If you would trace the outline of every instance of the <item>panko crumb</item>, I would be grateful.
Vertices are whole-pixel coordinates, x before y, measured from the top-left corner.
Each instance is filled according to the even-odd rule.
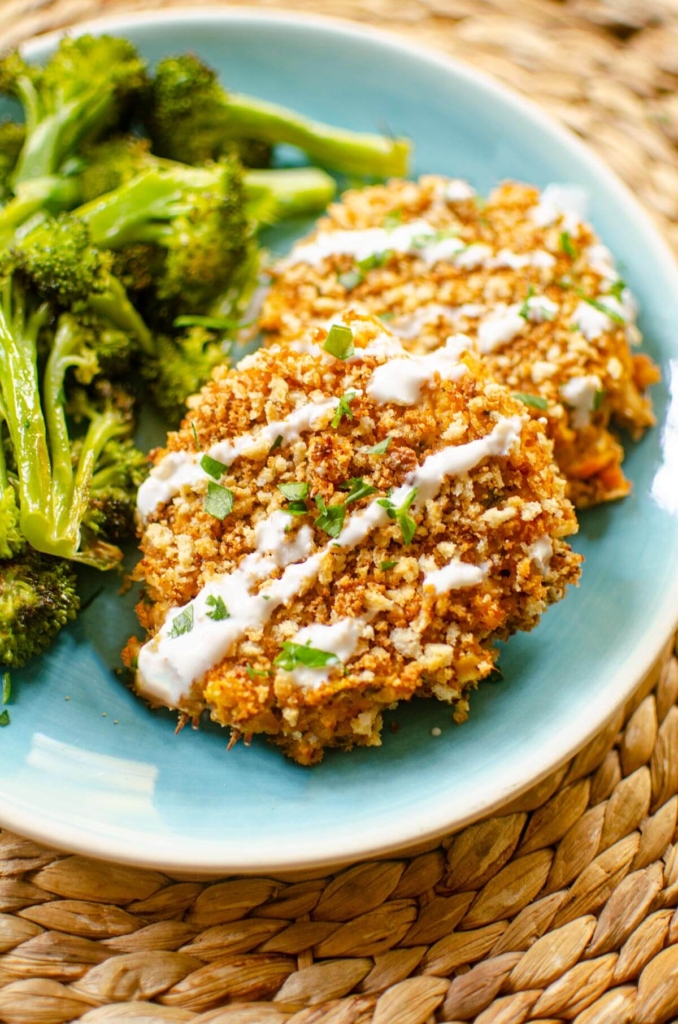
[[[352,336],[356,355],[340,360],[322,349],[329,335],[322,327],[300,335],[296,343],[264,348],[231,371],[220,370],[201,392],[180,429],[169,435],[166,448],[155,452],[150,486],[165,485],[171,465],[193,466],[216,445],[250,435],[251,449],[217,471],[219,486],[233,494],[232,510],[219,519],[208,511],[209,478],[186,480],[148,512],[140,534],[143,557],[136,574],[146,587],[137,609],[148,642],[130,641],[124,656],[135,669],[137,691],[154,703],[166,703],[194,721],[206,708],[213,719],[247,741],[263,733],[304,766],[320,761],[325,748],[379,745],[383,711],[418,694],[451,703],[456,722],[466,719],[470,691],[491,672],[497,656],[494,642],[535,626],[544,611],[578,581],[581,560],[565,541],[578,527],[541,420],[526,415],[525,406],[492,380],[485,365],[471,352],[462,353],[449,380],[432,373],[412,404],[378,400],[372,394],[376,371],[386,365],[399,343],[379,319],[349,311],[342,319]],[[414,533],[401,512],[390,519],[381,505],[443,453],[481,451],[508,424],[515,433],[504,451],[482,455],[468,470],[443,475],[428,499],[408,506]],[[290,670],[281,663],[281,651],[303,631],[328,629],[348,635],[344,654],[321,669]],[[302,570],[284,602],[271,601],[256,621],[241,621],[243,599],[229,600],[229,579],[253,564],[248,601]],[[232,644],[170,698],[168,679],[177,668],[175,651],[185,650],[190,665],[224,628],[234,630]],[[329,403],[330,409],[290,442],[255,443],[258,432],[298,414],[311,402]],[[344,532],[327,533],[328,512],[344,505],[342,530],[354,529],[368,509],[376,515],[374,525],[352,545]],[[204,587],[221,586],[224,604],[219,623],[204,619]],[[269,556],[261,542],[263,523],[284,525],[280,543]],[[448,588],[425,583],[426,575],[451,571],[468,575]],[[289,484],[301,485],[302,505],[290,510]],[[363,494],[345,504],[357,481]],[[337,402],[349,395],[343,414],[337,419]],[[317,554],[314,573],[303,572]]]
[[[612,256],[587,223],[552,202],[550,194],[510,181],[495,189],[486,201],[440,176],[424,176],[417,182],[400,180],[344,193],[308,239],[302,240],[274,270],[274,282],[264,307],[262,325],[272,343],[295,338],[308,323],[323,324],[348,304],[383,317],[411,351],[427,351],[442,345],[451,332],[461,331],[475,339],[493,376],[513,393],[524,396],[526,412],[543,419],[554,442],[556,460],[567,479],[569,496],[579,508],[625,496],[631,488],[621,469],[624,452],[610,425],[626,430],[636,439],[655,422],[646,389],[660,378],[649,356],[631,350],[641,342],[634,300],[616,270]],[[459,252],[432,263],[413,251],[391,251],[386,237],[383,253],[357,264],[352,254],[333,254],[309,264],[301,254],[320,236],[328,241],[331,233],[386,227],[388,233],[415,221],[424,221],[444,237],[460,241]]]

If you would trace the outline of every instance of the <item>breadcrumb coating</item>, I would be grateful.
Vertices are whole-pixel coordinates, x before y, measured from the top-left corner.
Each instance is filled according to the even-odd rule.
[[[467,717],[469,690],[490,673],[497,656],[494,641],[535,626],[544,610],[578,580],[581,560],[564,540],[578,529],[542,420],[527,416],[525,406],[494,381],[479,358],[466,352],[447,380],[436,372],[421,383],[417,402],[406,404],[374,398],[375,371],[389,363],[396,340],[378,319],[349,311],[342,319],[352,333],[355,357],[337,358],[324,350],[329,332],[316,327],[292,344],[270,346],[243,360],[236,370],[221,369],[193,400],[185,422],[152,457],[156,467],[168,466],[167,458],[193,458],[246,434],[255,439],[248,452],[224,467],[218,481],[234,495],[232,511],[219,520],[205,509],[208,478],[193,480],[151,511],[141,529],[142,559],[136,576],[145,583],[145,596],[136,609],[149,638],[144,648],[133,638],[124,652],[127,665],[137,667],[136,686],[141,695],[159,703],[152,678],[144,673],[144,651],[166,650],[184,639],[200,648],[199,638],[167,636],[168,622],[197,605],[204,588],[221,582],[227,618],[213,626],[232,628],[240,608],[229,604],[229,581],[261,547],[262,527],[288,517],[282,552],[299,543],[302,568],[319,552],[317,573],[305,576],[295,593],[237,636],[224,656],[186,686],[171,704],[195,719],[206,707],[214,720],[231,729],[233,739],[264,733],[296,762],[309,766],[321,760],[324,748],[379,744],[383,710],[415,695],[435,697],[452,705],[457,722]],[[433,497],[411,503],[407,514],[383,515],[353,546],[328,525],[340,505],[343,530],[359,524],[361,515],[377,512],[435,455],[480,441],[479,449],[507,423],[517,425],[516,439],[506,453],[484,456],[466,472],[442,476]],[[355,635],[346,655],[320,668],[294,670],[280,655],[301,632],[333,627]],[[333,401],[313,425],[287,443],[260,434],[269,425],[284,422],[310,404]],[[274,566],[263,579],[252,580],[251,590],[260,596],[290,570]],[[458,581],[452,590],[431,585],[436,570],[452,571]],[[295,492],[305,508],[289,514]],[[465,571],[477,582],[460,582]]]
[[[476,340],[494,378],[524,398],[530,415],[546,418],[557,462],[567,479],[569,496],[579,508],[625,496],[631,488],[622,471],[623,448],[610,429],[611,423],[637,438],[655,422],[646,389],[659,379],[658,371],[647,355],[630,351],[640,340],[632,297],[619,278],[610,255],[588,224],[560,209],[549,207],[549,196],[530,186],[509,182],[495,189],[485,203],[463,183],[428,175],[417,182],[398,180],[345,194],[300,247],[332,232],[385,227],[390,231],[422,219],[444,235],[455,235],[466,249],[432,264],[416,251],[391,251],[386,240],[381,256],[358,263],[350,253],[333,253],[312,265],[295,259],[295,251],[274,270],[274,282],[264,307],[262,325],[273,344],[297,336],[304,325],[324,323],[348,304],[384,317],[412,351],[427,351],[442,344],[451,332],[462,331]]]

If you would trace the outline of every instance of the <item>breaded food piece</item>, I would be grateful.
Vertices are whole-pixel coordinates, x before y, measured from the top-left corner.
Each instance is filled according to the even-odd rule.
[[[294,343],[260,350],[233,370],[222,369],[192,402],[187,420],[153,456],[155,467],[139,494],[142,558],[137,575],[147,586],[137,613],[150,638],[143,646],[131,640],[124,657],[135,668],[138,693],[195,717],[205,708],[236,737],[264,733],[300,764],[319,762],[324,748],[379,744],[383,710],[416,694],[452,703],[458,722],[467,715],[469,689],[490,673],[497,656],[492,641],[535,626],[542,612],[578,580],[580,559],[564,540],[578,528],[542,422],[527,415],[525,407],[492,379],[461,336],[431,356],[411,357],[376,318],[347,312],[340,327],[315,329]]]
[[[262,324],[273,342],[296,337],[304,324],[325,322],[348,304],[385,317],[411,351],[427,351],[444,343],[449,334],[459,330],[473,337],[494,378],[522,397],[527,409],[536,417],[546,416],[557,462],[567,478],[569,496],[580,507],[625,496],[631,488],[621,469],[624,452],[609,425],[625,429],[636,439],[655,422],[646,388],[659,379],[658,371],[646,354],[633,354],[630,346],[640,344],[634,300],[616,271],[611,254],[575,211],[579,191],[551,185],[541,195],[536,188],[509,182],[498,187],[484,203],[466,183],[429,175],[416,183],[402,180],[346,193],[308,239],[300,242],[274,272],[274,283],[264,308]]]

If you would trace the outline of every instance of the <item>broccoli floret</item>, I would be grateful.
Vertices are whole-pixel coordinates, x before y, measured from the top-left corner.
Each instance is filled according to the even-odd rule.
[[[104,542],[86,537],[81,525],[89,505],[92,481],[105,448],[111,440],[130,438],[133,425],[129,413],[110,400],[78,411],[88,419],[75,466],[66,408],[66,376],[73,371],[87,382],[97,371],[96,352],[90,347],[91,335],[72,313],[61,312],[56,320],[42,377],[38,373],[38,339],[54,316],[55,307],[34,294],[28,268],[37,269],[25,255],[13,254],[2,261],[3,279],[0,288],[0,391],[2,411],[12,443],[16,465],[19,527],[28,544],[43,553],[107,568],[117,564],[122,556],[118,548]],[[63,301],[64,277],[58,276],[57,296]]]
[[[27,277],[40,296],[58,301],[66,309],[79,311],[81,326],[89,325],[92,336],[99,333],[100,339],[93,346],[100,349],[104,363],[111,367],[111,357],[115,356],[118,365],[123,351],[130,352],[135,345],[146,351],[153,351],[153,342],[147,326],[127,296],[124,287],[111,271],[112,258],[110,254],[93,248],[86,223],[64,213],[59,219],[45,223],[33,231],[0,264],[0,273],[4,262]],[[117,372],[125,368],[119,365]],[[120,337],[127,335],[126,342]]]
[[[28,549],[23,555],[0,562],[0,664],[8,668],[20,668],[31,658],[49,647],[60,630],[75,617],[79,608],[75,575],[66,561],[41,555]]]
[[[147,457],[135,447],[131,439],[111,440],[103,450],[91,482],[90,502],[83,521],[83,528],[92,534],[114,544],[119,544],[133,537],[135,533],[136,492],[148,474],[149,468]]]
[[[43,69],[30,66],[14,51],[0,60],[0,91],[15,96],[23,104],[27,129],[25,143],[20,154],[11,180],[15,188],[24,181],[60,173],[66,161],[76,155],[80,144],[86,139],[97,137],[121,122],[131,101],[140,98],[147,86],[146,65],[131,43],[121,38],[85,35],[75,38],[65,37]]]
[[[143,366],[143,373],[148,382],[156,405],[172,426],[178,425],[185,411],[185,402],[190,395],[195,394],[210,377],[214,368],[228,360],[232,342],[217,330],[211,330],[202,326],[190,326],[183,332],[174,336],[158,335],[156,339],[157,352],[154,358],[146,360]]]
[[[17,555],[25,548],[25,539],[21,533],[19,522],[19,510],[14,488],[10,482],[8,476],[5,452],[4,436],[0,445],[0,559],[8,559]],[[4,420],[5,411],[3,406],[0,411]]]
[[[231,151],[234,140],[255,140],[269,144],[286,143],[299,147],[315,162],[344,173],[382,177],[406,175],[410,148],[406,140],[349,131],[313,121],[281,106],[225,91],[219,82],[216,73],[195,55],[188,54],[165,59],[159,63],[152,86],[148,117],[148,127],[154,150],[163,156],[196,164],[218,159]]]
[[[203,310],[227,285],[243,256],[249,231],[239,168],[232,160],[207,168],[196,168],[174,165],[171,170],[151,168],[110,192],[77,209],[72,215],[87,224],[94,245],[121,251],[131,246],[138,255],[140,246],[152,245],[151,255],[161,250],[162,260],[153,270],[154,292],[160,304],[187,310]]]

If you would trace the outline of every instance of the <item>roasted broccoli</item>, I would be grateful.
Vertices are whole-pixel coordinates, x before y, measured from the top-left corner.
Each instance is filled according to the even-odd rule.
[[[255,140],[271,144],[286,143],[299,147],[315,162],[344,173],[382,177],[401,176],[406,174],[410,147],[406,140],[349,131],[313,121],[281,106],[223,90],[215,71],[194,55],[189,54],[161,60],[152,84],[147,117],[148,129],[155,150],[162,156],[198,164],[227,155],[238,140]]]
[[[13,172],[25,140],[26,130],[25,125],[10,120],[0,121],[0,201],[4,202],[12,197],[12,190],[10,184],[10,178]]]
[[[16,467],[20,533],[31,547],[43,553],[107,568],[118,563],[122,552],[99,535],[82,529],[90,503],[93,478],[100,466],[105,449],[111,441],[130,438],[133,424],[128,411],[105,394],[102,401],[86,401],[82,396],[70,412],[87,423],[75,457],[67,407],[70,377],[89,385],[100,370],[97,351],[100,333],[78,317],[79,305],[89,310],[92,298],[86,294],[87,281],[94,295],[108,296],[109,276],[104,266],[78,244],[71,251],[66,246],[42,249],[42,263],[39,249],[14,250],[0,261],[0,392],[3,414],[11,441]],[[39,366],[41,347],[46,353],[44,368]],[[67,302],[73,303],[73,312],[65,309]],[[75,257],[69,266],[68,251]]]
[[[31,658],[47,649],[61,629],[76,616],[79,606],[75,574],[67,561],[39,554],[27,548],[22,555],[0,562],[0,665],[9,668],[19,668]]]
[[[218,330],[199,325],[187,327],[185,331],[173,335],[161,334],[156,337],[156,355],[143,363],[143,371],[157,407],[172,426],[176,426],[184,415],[186,398],[198,391],[209,378],[215,367],[227,362],[233,343],[228,337]]]

